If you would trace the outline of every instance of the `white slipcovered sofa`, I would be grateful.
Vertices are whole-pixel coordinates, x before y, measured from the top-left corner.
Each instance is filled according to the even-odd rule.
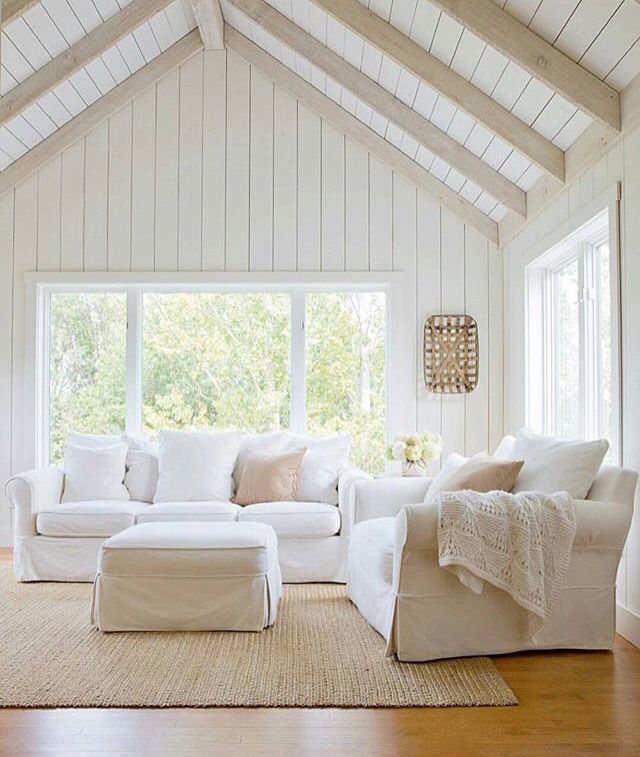
[[[635,472],[603,464],[585,499],[577,501],[577,526],[568,573],[555,610],[534,644],[531,640],[528,613],[502,591],[486,584],[481,594],[475,594],[463,586],[453,574],[439,567],[437,534],[438,502],[422,502],[433,479],[406,478],[355,482],[350,503],[349,535],[350,539],[347,579],[349,596],[369,623],[387,640],[387,653],[407,662],[461,656],[498,654],[530,649],[611,649],[615,631],[615,598],[617,569],[632,518],[637,476]]]
[[[283,582],[345,582],[347,543],[343,535],[346,529],[345,519],[350,513],[349,499],[354,481],[370,478],[364,472],[351,466],[343,468],[338,477],[335,505],[324,502],[265,502],[242,507],[230,501],[175,501],[152,503],[132,499],[62,502],[66,476],[61,467],[53,466],[21,473],[8,479],[5,490],[13,509],[14,570],[17,581],[64,581],[91,582],[95,579],[98,553],[105,539],[136,524],[158,522],[257,522],[272,526],[278,537],[278,552]]]

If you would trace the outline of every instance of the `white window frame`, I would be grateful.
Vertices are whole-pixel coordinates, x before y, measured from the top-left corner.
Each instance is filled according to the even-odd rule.
[[[127,297],[125,428],[126,433],[139,433],[142,429],[142,331],[143,295],[147,292],[269,292],[287,294],[291,297],[290,381],[291,401],[290,430],[304,434],[306,411],[305,339],[305,294],[315,292],[383,292],[386,296],[385,374],[386,437],[396,432],[396,416],[403,414],[397,403],[390,403],[389,398],[395,386],[399,387],[408,374],[405,366],[391,366],[395,356],[390,346],[402,331],[402,274],[388,273],[351,273],[295,275],[233,274],[199,275],[195,277],[189,274],[25,273],[28,312],[33,313],[33,340],[28,340],[25,364],[27,384],[31,365],[34,379],[32,390],[35,395],[33,433],[35,466],[49,465],[49,361],[50,301],[51,293],[105,291],[126,293]]]
[[[557,323],[557,292],[556,277],[559,271],[574,260],[578,262],[579,278],[580,359],[578,392],[581,399],[580,416],[580,437],[595,438],[602,427],[602,404],[598,400],[600,362],[597,330],[598,318],[596,296],[596,256],[599,246],[606,242],[609,246],[611,322],[611,400],[612,406],[610,450],[610,459],[618,463],[622,458],[621,411],[620,287],[618,201],[617,194],[614,202],[607,202],[585,222],[575,224],[563,238],[532,259],[525,268],[526,326],[526,422],[528,426],[548,434],[557,434],[555,397],[558,344],[554,337]]]

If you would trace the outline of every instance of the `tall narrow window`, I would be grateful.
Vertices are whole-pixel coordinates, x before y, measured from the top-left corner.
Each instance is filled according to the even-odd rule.
[[[527,275],[529,312],[528,335],[529,423],[540,430],[569,438],[607,438],[610,443],[610,459],[616,460],[618,455],[619,401],[618,377],[617,262],[612,254],[609,236],[609,213],[605,212],[593,219],[529,265]]]
[[[555,409],[554,432],[562,437],[575,438],[581,436],[581,426],[580,398],[577,389],[580,384],[580,276],[578,260],[574,258],[552,273],[551,282],[553,293],[554,318],[553,323],[555,327],[554,342],[555,353],[553,362],[554,370]]]
[[[66,436],[72,431],[99,433],[117,433],[125,430],[126,318],[126,294],[110,292],[61,293],[55,292],[50,297],[49,374],[49,454],[52,462],[61,462]]]

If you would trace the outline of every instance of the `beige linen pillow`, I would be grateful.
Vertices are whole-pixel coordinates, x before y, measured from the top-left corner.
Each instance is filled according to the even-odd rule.
[[[235,500],[236,504],[243,505],[249,505],[258,503],[280,501],[294,501],[296,497],[298,472],[307,448],[303,448],[275,454],[256,452],[248,455],[244,463]]]
[[[442,482],[438,492],[433,492],[434,496],[442,492],[449,492],[467,490],[483,493],[491,491],[510,491],[513,487],[520,471],[524,464],[522,460],[511,460],[507,461],[495,460],[487,456],[481,457],[477,456],[469,460],[455,470]]]

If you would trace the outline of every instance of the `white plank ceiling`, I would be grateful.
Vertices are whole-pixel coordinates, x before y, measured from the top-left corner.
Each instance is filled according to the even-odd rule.
[[[86,66],[27,108],[18,116],[0,127],[0,171],[14,161],[193,29],[196,25],[189,3],[175,0]],[[2,29],[0,44],[0,94],[5,94],[128,4],[131,0],[42,0]]]
[[[426,0],[359,0],[366,6],[487,94],[562,150],[566,150],[591,123],[591,118]],[[527,192],[541,176],[540,169],[442,96],[316,6],[311,0],[267,0],[272,6]],[[194,27],[188,0],[178,0],[0,129],[0,171]],[[640,73],[640,4],[634,0],[493,0],[496,4],[589,71],[619,91]],[[121,8],[128,0],[44,0],[2,30],[0,92],[5,93]],[[501,220],[508,210],[501,203],[365,104],[223,0],[222,7],[227,22],[358,118],[495,221]]]

